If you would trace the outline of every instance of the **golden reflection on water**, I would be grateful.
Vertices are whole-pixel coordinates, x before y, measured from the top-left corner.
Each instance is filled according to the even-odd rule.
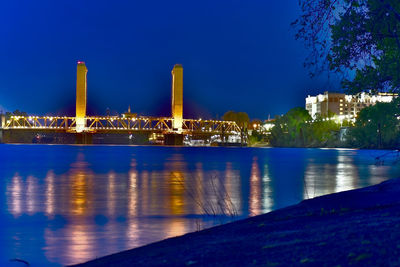
[[[128,199],[128,211],[129,217],[133,217],[137,215],[137,208],[138,202],[137,204],[138,198],[138,173],[136,169],[136,164],[132,166],[130,171],[129,172],[129,178]]]
[[[190,201],[192,204],[191,209],[188,210],[193,210],[194,215],[195,214],[200,214],[204,213],[199,203],[202,203],[204,198],[204,193],[203,195],[204,190],[203,185],[204,177],[203,164],[199,162],[200,163],[196,163],[196,172],[194,176],[194,180],[195,179],[193,184],[195,189],[197,190],[192,190],[192,192],[188,194],[188,191],[187,193],[190,197],[197,201]]]
[[[8,186],[7,190],[8,196],[8,209],[11,214],[13,214],[14,217],[18,217],[22,212],[22,184],[21,177],[17,174],[16,173],[12,179],[12,183]]]
[[[169,191],[169,198],[168,196],[170,211],[172,215],[180,215],[184,214],[184,198],[185,184],[185,180],[184,175],[182,171],[172,171],[170,172]]]
[[[96,251],[99,249],[98,242],[101,233],[93,231],[93,225],[87,223],[83,220],[78,219],[62,228],[58,229],[45,228],[44,237],[46,245],[44,249],[46,257],[51,261],[58,262],[61,254],[63,259],[63,264],[75,264],[83,262],[96,257]]]
[[[47,252],[49,258],[56,258],[60,256],[56,254],[63,250],[64,256],[68,264],[81,262],[94,257],[93,248],[95,244],[92,229],[92,225],[87,223],[84,219],[93,214],[93,202],[94,198],[93,193],[93,174],[88,165],[83,153],[78,153],[76,161],[72,163],[68,172],[58,177],[60,183],[66,183],[62,190],[56,194],[57,198],[61,205],[62,209],[70,222],[66,226],[59,230],[46,229],[45,234],[45,241],[48,246],[55,246],[57,249]],[[54,210],[54,205],[55,201],[51,200],[54,196],[54,178],[53,173],[49,172],[46,178],[46,186],[47,190],[46,197],[51,203],[47,209],[51,215]]]
[[[28,176],[27,179],[27,183],[26,200],[26,204],[27,204],[26,208],[27,212],[29,215],[33,215],[36,211],[37,213],[36,207],[37,209],[36,199],[38,195],[38,193],[37,188],[38,190],[37,180],[36,178],[32,176]]]
[[[55,194],[54,179],[54,175],[53,171],[49,171],[45,179],[46,187],[46,203],[45,201],[46,207],[46,213],[48,216],[53,215],[55,208]]]
[[[136,162],[133,158],[131,166],[131,170],[129,172],[128,197],[128,219],[127,223],[128,223],[126,234],[126,245],[132,247],[136,246],[139,238],[139,231],[138,222],[136,218],[137,214],[138,200],[138,174],[136,168]]]
[[[93,211],[92,207],[88,206],[92,203],[93,197],[92,193],[93,183],[93,175],[88,166],[88,164],[84,158],[84,154],[80,152],[77,154],[77,158],[75,162],[71,164],[71,167],[67,176],[68,178],[69,189],[68,187],[69,203],[68,212],[69,212],[76,216],[85,216],[89,215]]]
[[[185,190],[190,187],[186,184],[193,181],[186,181],[187,179],[185,171],[186,165],[183,155],[179,154],[174,154],[169,158],[168,158],[165,164],[165,176],[169,178],[166,182],[168,186],[166,197],[168,198],[166,200],[169,205],[169,214],[174,215],[181,215],[185,214],[185,200],[184,198]]]
[[[58,230],[53,230],[49,229],[49,228],[45,230],[45,239],[47,248],[51,247],[53,249],[46,249],[46,255],[49,259],[56,260],[62,252],[64,260],[64,264],[75,264],[81,262],[83,262],[96,256],[93,247],[96,243],[95,241],[98,236],[95,236],[92,230],[92,225],[87,225],[82,221],[78,222],[76,221],[72,224],[68,224],[65,228]]]
[[[88,258],[93,257],[93,252],[92,247],[94,243],[90,238],[89,235],[91,232],[90,226],[82,224],[74,224],[70,226],[69,233],[69,239],[67,251],[71,258],[73,258],[75,262],[78,262]]]
[[[173,218],[170,220],[166,221],[165,229],[166,231],[166,237],[170,237],[182,235],[188,232],[189,229],[187,229],[187,224],[184,219],[180,218]]]
[[[236,212],[240,212],[241,204],[242,198],[241,200],[240,185],[240,175],[238,171],[237,170],[233,170],[231,161],[226,163],[225,176],[225,187],[227,191],[227,196],[230,200],[232,207],[229,207],[230,210]]]
[[[261,213],[261,183],[260,170],[259,170],[256,157],[254,157],[252,162],[250,180],[250,201],[249,205],[250,209],[249,212],[251,216],[257,215]]]
[[[237,211],[240,216],[254,215],[269,211],[274,207],[276,179],[289,173],[271,170],[265,157],[251,155],[251,165],[241,166],[242,162],[225,160],[215,165],[209,161],[185,159],[182,154],[175,155],[160,162],[144,162],[135,155],[126,162],[126,166],[118,165],[115,170],[90,162],[97,167],[92,169],[82,153],[78,153],[75,160],[64,173],[59,174],[54,170],[45,170],[43,177],[38,177],[28,173],[22,177],[17,173],[6,181],[7,210],[16,218],[23,214],[36,215],[41,213],[45,215],[47,224],[40,226],[42,233],[35,236],[43,246],[43,234],[45,246],[42,248],[48,259],[65,264],[78,263],[113,252],[134,247],[163,238],[180,235],[197,229],[195,220],[200,219],[203,226],[218,223],[220,218]],[[297,185],[288,184],[284,186],[299,186],[291,189],[304,193],[304,198],[345,190],[360,186],[362,182],[378,183],[381,176],[388,177],[389,166],[362,165],[358,167],[348,151],[339,151],[334,159],[322,160],[311,158],[303,165],[305,171],[294,175],[293,180]],[[26,237],[19,233],[14,233],[9,236],[22,242]],[[298,185],[304,174],[305,189]],[[371,176],[360,182],[360,176]],[[217,219],[213,218],[206,215],[216,215]]]
[[[107,207],[108,215],[112,217],[115,215],[116,203],[116,195],[115,190],[116,176],[114,172],[110,172],[107,176],[108,177],[107,188]]]
[[[138,194],[140,191],[141,196],[140,198],[141,200],[139,205],[140,207],[140,215],[148,215],[150,214],[149,209],[148,211],[150,197],[149,192],[149,173],[147,170],[143,170],[140,179],[141,177],[141,184],[139,189],[138,187]]]
[[[71,175],[71,196],[70,200],[71,206],[71,212],[75,215],[84,215],[88,207],[87,206],[87,190],[88,190],[87,186],[87,182],[85,172],[82,170],[75,170]]]

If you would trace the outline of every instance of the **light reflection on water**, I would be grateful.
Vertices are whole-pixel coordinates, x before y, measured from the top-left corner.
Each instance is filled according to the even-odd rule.
[[[12,258],[21,258],[30,261],[32,266],[72,264],[142,245],[172,236],[175,236],[230,220],[229,215],[237,211],[240,219],[299,202],[303,199],[377,183],[400,175],[399,165],[374,166],[374,155],[381,155],[383,151],[296,149],[227,148],[122,147],[114,146],[24,146],[0,145],[0,159],[4,164],[0,171],[0,185],[4,198],[0,219],[4,233],[0,237],[1,266]]]

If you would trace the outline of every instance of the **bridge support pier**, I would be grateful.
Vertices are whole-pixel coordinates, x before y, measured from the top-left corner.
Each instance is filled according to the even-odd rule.
[[[181,146],[183,145],[183,134],[171,133],[164,135],[164,145]]]
[[[76,144],[92,144],[93,142],[93,135],[89,133],[81,132],[83,133],[76,133]]]

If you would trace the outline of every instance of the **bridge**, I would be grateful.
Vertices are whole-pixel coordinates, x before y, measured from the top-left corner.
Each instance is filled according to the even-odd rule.
[[[235,122],[231,121],[194,119],[183,119],[183,69],[181,65],[176,64],[171,72],[172,76],[172,88],[171,117],[160,117],[138,116],[129,112],[119,116],[86,116],[87,92],[87,69],[84,62],[78,61],[77,68],[76,91],[76,117],[60,116],[12,116],[6,119],[3,115],[1,122],[1,136],[8,132],[10,137],[11,133],[24,132],[35,133],[37,137],[42,133],[58,133],[75,134],[77,143],[91,143],[93,135],[100,134],[144,134],[148,136],[152,133],[165,138],[165,144],[176,145],[181,145],[185,136],[205,138],[217,135],[221,136],[220,140],[226,140],[227,136],[240,135],[241,130]]]

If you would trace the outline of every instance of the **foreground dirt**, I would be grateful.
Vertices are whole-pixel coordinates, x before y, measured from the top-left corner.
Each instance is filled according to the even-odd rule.
[[[77,266],[236,266],[294,266],[400,266],[400,179],[393,179],[374,186],[324,196],[304,201],[299,204],[262,215],[193,233],[165,240],[145,246],[104,257]]]

